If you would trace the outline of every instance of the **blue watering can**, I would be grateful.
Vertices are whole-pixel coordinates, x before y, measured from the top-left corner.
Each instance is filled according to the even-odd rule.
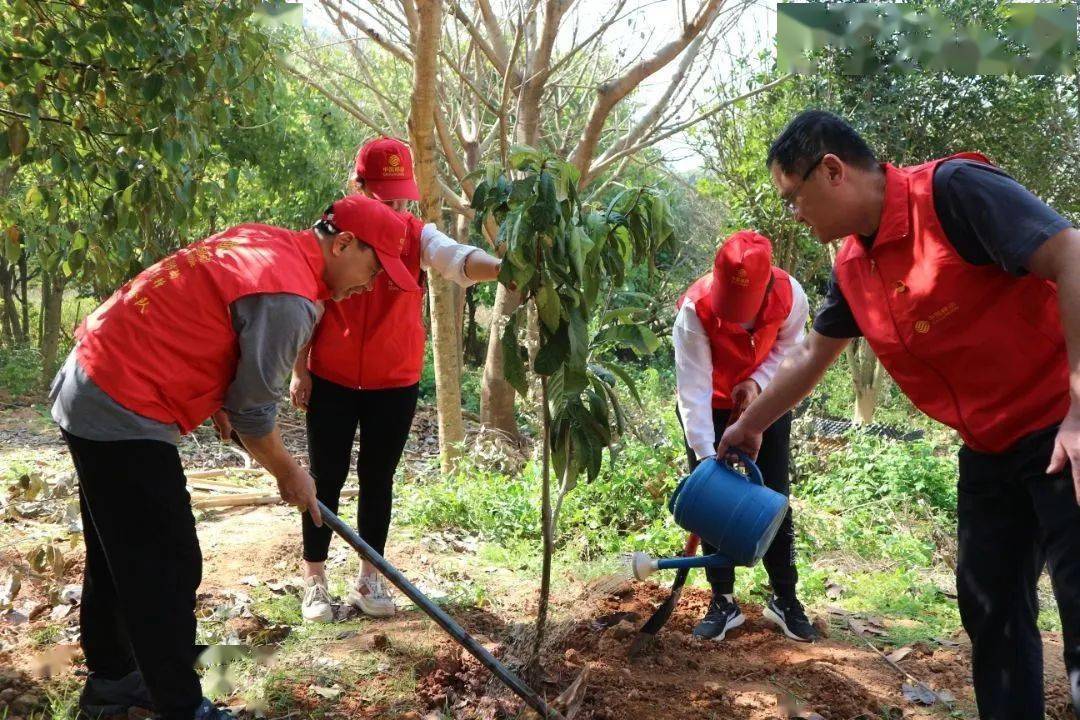
[[[644,553],[634,553],[631,561],[635,577],[643,579],[657,570],[681,568],[751,566],[761,559],[771,544],[787,512],[789,498],[765,486],[760,471],[749,457],[739,451],[738,456],[749,472],[743,474],[725,460],[708,459],[700,463],[694,471],[680,482],[668,504],[677,524],[716,548],[717,552],[711,555],[654,559]]]

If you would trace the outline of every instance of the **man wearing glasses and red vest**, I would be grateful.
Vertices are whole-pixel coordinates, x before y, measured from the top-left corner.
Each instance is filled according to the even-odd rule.
[[[728,237],[716,253],[713,270],[692,284],[679,301],[673,333],[677,386],[677,410],[683,426],[691,472],[704,459],[714,457],[721,433],[769,383],[785,356],[803,340],[809,308],[805,293],[797,281],[772,263],[771,241],[759,234],[745,229]],[[797,572],[795,564],[792,514],[790,509],[763,560],[774,592],[763,614],[792,639],[809,643],[819,637],[796,596]],[[745,619],[733,597],[735,575],[733,568],[709,568],[706,573],[714,594],[706,615],[693,631],[693,635],[722,642],[729,630],[742,625]],[[791,413],[786,413],[766,429],[757,462],[767,486],[786,495],[790,492],[789,470]],[[702,552],[711,553],[717,550],[705,544]]]
[[[365,292],[382,270],[407,290],[419,290],[399,256],[405,223],[383,204],[355,194],[336,202],[312,229],[300,232],[258,224],[241,225],[184,248],[140,273],[88,317],[77,333],[77,344],[52,384],[52,413],[69,447],[78,477],[86,556],[80,619],[81,641],[90,674],[79,702],[81,717],[126,716],[130,707],[149,708],[166,720],[219,720],[233,716],[203,699],[196,670],[196,591],[201,579],[201,554],[177,442],[214,413],[218,426],[235,429],[254,458],[276,478],[283,500],[306,510],[313,523],[321,525],[313,480],[286,451],[276,424],[276,407],[298,350],[308,342],[317,319],[317,303]]]
[[[384,553],[391,517],[393,479],[409,433],[417,403],[424,357],[423,292],[407,292],[391,278],[379,277],[370,292],[339,302],[328,302],[309,349],[298,356],[290,389],[294,404],[306,411],[310,465],[319,499],[336,512],[349,468],[353,443],[359,429],[357,472],[359,479],[358,532],[377,552]],[[476,247],[458,243],[406,211],[407,201],[419,199],[409,146],[394,138],[380,137],[365,144],[358,153],[352,189],[386,205],[400,216],[407,229],[401,255],[413,282],[424,286],[424,269],[431,269],[462,287],[497,278],[501,261]],[[303,518],[303,555],[307,588],[302,604],[302,617],[312,622],[329,622],[334,618],[324,570],[332,533]],[[386,583],[366,561],[362,561],[361,571],[346,600],[370,617],[392,616],[396,608]]]
[[[786,360],[769,387],[724,434],[718,453],[734,446],[756,452],[764,428],[808,394],[853,336],[864,336],[900,388],[928,415],[957,430],[964,442],[959,455],[957,591],[962,622],[971,639],[975,694],[982,719],[1042,718],[1044,714],[1042,646],[1038,625],[1037,581],[1045,564],[1049,569],[1063,627],[1064,653],[1075,709],[1080,708],[1080,317],[1080,231],[981,155],[967,153],[904,168],[879,163],[861,137],[844,120],[822,111],[808,111],[795,118],[771,146],[767,161],[776,187],[793,212],[822,242],[843,239],[828,294],[807,341]]]

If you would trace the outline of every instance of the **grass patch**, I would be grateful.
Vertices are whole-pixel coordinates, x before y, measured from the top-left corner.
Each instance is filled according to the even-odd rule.
[[[59,641],[62,636],[62,628],[58,625],[47,625],[30,632],[28,638],[35,648],[41,649],[45,649],[54,645]]]

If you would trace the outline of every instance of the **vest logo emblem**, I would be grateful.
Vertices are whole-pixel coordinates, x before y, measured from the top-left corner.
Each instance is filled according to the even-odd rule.
[[[924,334],[929,332],[932,324],[938,323],[959,311],[959,305],[955,301],[950,303],[931,314],[927,319],[917,321],[914,326],[917,333]]]

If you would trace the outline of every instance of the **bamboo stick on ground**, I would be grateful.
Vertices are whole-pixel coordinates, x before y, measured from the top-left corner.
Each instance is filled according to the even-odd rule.
[[[202,496],[192,499],[191,506],[195,509],[225,508],[249,506],[273,505],[282,503],[280,496],[275,492],[268,493],[260,492],[261,493],[231,494],[220,497],[212,497]],[[341,498],[350,498],[355,497],[359,494],[358,490],[352,489],[341,492]]]

